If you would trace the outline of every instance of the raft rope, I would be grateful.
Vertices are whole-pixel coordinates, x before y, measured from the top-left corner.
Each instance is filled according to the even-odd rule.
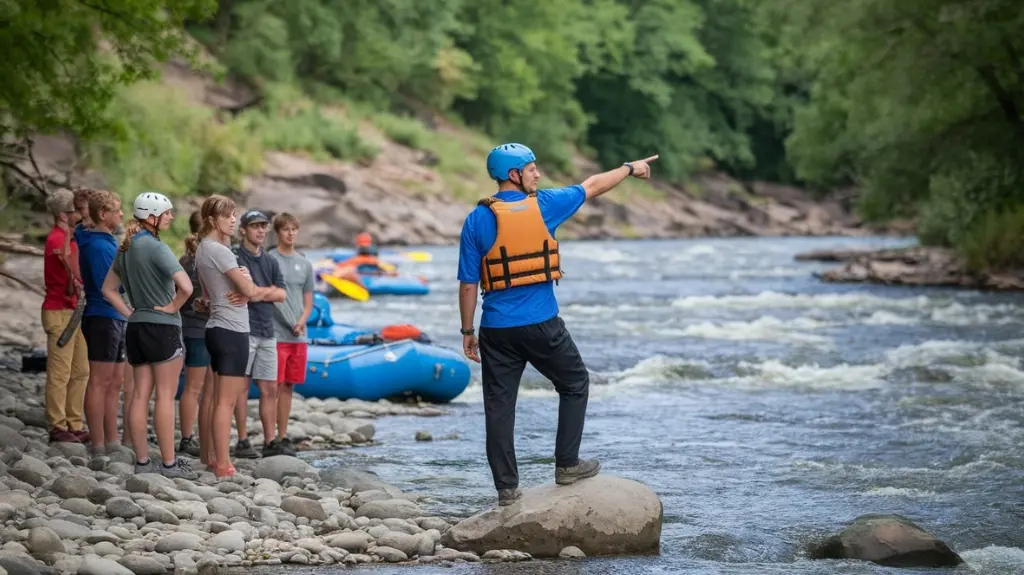
[[[378,351],[378,345],[372,345],[364,349],[346,353],[340,357],[332,356],[323,361],[324,368],[328,367],[332,364],[348,360],[371,352]],[[410,338],[399,340],[391,342],[382,342],[380,345],[389,352],[391,347],[406,343],[411,343],[415,341]]]

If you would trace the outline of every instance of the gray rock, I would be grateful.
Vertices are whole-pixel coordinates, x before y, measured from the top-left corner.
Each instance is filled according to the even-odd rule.
[[[35,527],[30,530],[28,535],[27,546],[34,556],[41,557],[54,553],[64,553],[65,549],[60,536],[51,529],[47,527]]]
[[[362,531],[352,531],[354,532],[341,533],[330,538],[327,543],[331,548],[342,549],[352,553],[358,553],[366,550],[373,539],[366,533]]]
[[[8,472],[10,476],[14,478],[23,484],[30,486],[30,488],[39,488],[49,480],[44,476],[31,469],[12,469]]]
[[[812,545],[808,555],[813,559],[857,559],[892,567],[954,567],[963,564],[962,558],[936,537],[904,517],[897,515],[880,515],[872,514],[858,517],[851,525],[838,534],[817,545]]]
[[[207,547],[214,549],[226,549],[231,552],[240,551],[245,551],[245,542],[243,534],[239,531],[233,530],[229,530],[218,534],[209,539],[206,543]]]
[[[34,457],[25,454],[22,458],[9,467],[9,472],[13,472],[17,470],[30,470],[43,477],[51,477],[53,474],[51,467],[43,461]]]
[[[98,505],[103,504],[110,498],[118,496],[119,491],[116,487],[109,485],[99,485],[88,493],[87,497],[90,502]]]
[[[353,495],[350,500],[350,504],[352,507],[357,509],[368,502],[381,500],[385,500],[394,498],[392,495],[382,490],[376,489],[361,491]]]
[[[387,562],[396,562],[407,561],[409,558],[405,553],[397,549],[385,546],[376,546],[371,552],[372,554],[377,556]]]
[[[87,555],[84,559],[82,564],[78,571],[78,575],[133,575],[133,572],[127,568],[114,561],[94,555]]]
[[[72,498],[64,501],[61,505],[62,508],[74,514],[82,516],[94,516],[98,509],[97,505],[85,499],[79,498]]]
[[[246,517],[246,509],[244,505],[234,500],[222,497],[218,497],[209,501],[206,506],[211,514],[220,514],[227,518],[238,517]]]
[[[420,545],[420,540],[417,536],[394,531],[388,531],[377,538],[377,544],[399,550],[409,557],[415,556]],[[431,545],[431,551],[434,546]]]
[[[581,550],[577,547],[573,546],[568,546],[559,551],[559,557],[564,559],[568,559],[585,558],[586,554]]]
[[[482,560],[490,561],[507,562],[525,561],[532,558],[529,554],[514,550],[491,550],[484,553],[481,557]]]
[[[416,522],[422,529],[426,530],[435,529],[442,532],[449,528],[448,522],[441,518],[437,517],[424,517],[422,518],[417,518]]]
[[[423,510],[417,505],[410,501],[402,499],[385,500],[371,501],[359,507],[356,512],[358,516],[383,519],[388,518],[399,518],[406,519],[420,517],[424,515]]]
[[[24,423],[18,419],[4,415],[0,415],[0,426],[4,426],[9,428],[15,431],[20,431],[26,427]]]
[[[48,489],[58,496],[64,499],[83,498],[87,498],[91,492],[99,486],[97,480],[91,477],[69,475],[56,478]]]
[[[337,468],[321,471],[322,482],[327,485],[347,489],[355,493],[372,490],[381,490],[395,497],[401,497],[401,491],[385,482],[378,476],[372,472]]]
[[[257,479],[269,479],[281,484],[284,478],[291,476],[302,477],[308,476],[313,477],[319,476],[317,470],[305,462],[295,457],[283,455],[279,455],[261,459],[254,470],[253,476]]]
[[[283,499],[281,509],[298,517],[304,517],[309,519],[322,521],[328,518],[322,506],[319,502],[301,497],[290,496]]]
[[[165,536],[156,543],[155,550],[159,553],[172,553],[177,551],[192,550],[201,550],[203,541],[199,535],[182,532],[177,532]]]
[[[16,510],[23,510],[30,506],[33,502],[31,495],[27,491],[21,490],[10,490],[12,491],[0,492],[0,504],[6,504]]]
[[[0,568],[5,569],[8,575],[56,575],[56,571],[48,566],[33,559],[27,555],[14,554],[10,555],[0,555]]]
[[[145,517],[146,522],[156,522],[171,525],[177,525],[181,522],[173,512],[158,505],[151,505],[146,508],[144,517]]]
[[[117,560],[121,565],[127,568],[136,575],[165,575],[167,572],[167,568],[155,559],[147,556],[137,555],[128,555]]]
[[[464,520],[451,528],[441,539],[445,546],[459,550],[481,553],[494,549],[516,549],[538,557],[556,557],[566,546],[576,546],[590,556],[641,553],[657,550],[660,544],[662,505],[656,494],[642,483],[609,475],[600,475],[571,485],[561,486],[550,484],[524,490],[522,498],[510,506],[501,508],[493,507]],[[391,502],[372,502],[366,505],[373,505]]]
[[[25,450],[28,444],[28,440],[17,431],[5,426],[0,425],[0,445],[11,447],[18,450]]]
[[[109,542],[99,542],[93,546],[93,549],[96,554],[102,557],[111,556],[111,555],[119,557],[123,556],[125,552],[114,544]]]
[[[62,519],[52,519],[45,524],[63,539],[74,539],[72,540],[82,539],[89,535],[91,531],[89,527],[84,526],[78,523],[61,518]]]
[[[177,489],[174,481],[156,473],[146,473],[133,476],[127,479],[125,486],[128,491],[132,493],[148,493],[154,496],[160,487],[171,489]]]
[[[47,456],[59,456],[68,459],[72,457],[79,457],[88,458],[88,449],[85,444],[64,442],[59,442],[50,445],[47,451]]]
[[[42,407],[34,407],[19,405],[15,410],[15,417],[23,422],[27,426],[48,429],[50,426],[46,418],[45,411]]]
[[[121,497],[115,497],[107,500],[105,503],[107,513],[112,517],[118,517],[126,519],[143,516],[144,512],[142,508],[130,499]]]
[[[433,440],[432,434],[426,431],[417,431],[415,435],[415,440],[422,442],[428,442]]]
[[[84,539],[87,544],[94,545],[101,542],[108,542],[118,544],[122,541],[122,538],[112,532],[98,531],[91,531]]]

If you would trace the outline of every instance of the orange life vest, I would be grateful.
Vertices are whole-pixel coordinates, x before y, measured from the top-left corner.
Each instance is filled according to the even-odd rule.
[[[494,244],[483,258],[481,265],[481,290],[486,292],[558,280],[562,277],[558,243],[550,233],[543,219],[536,196],[532,194],[520,201],[506,202],[493,197],[482,200],[478,204],[486,206],[495,214],[497,234]]]

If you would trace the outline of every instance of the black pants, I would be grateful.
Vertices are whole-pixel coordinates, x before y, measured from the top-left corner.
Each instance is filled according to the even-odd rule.
[[[495,486],[498,490],[517,487],[519,482],[514,444],[515,407],[521,378],[527,362],[552,382],[560,397],[555,455],[557,467],[567,467],[577,464],[589,392],[589,374],[575,344],[561,319],[557,316],[541,323],[511,328],[481,328],[479,338],[482,369],[482,379],[486,426],[486,451]]]

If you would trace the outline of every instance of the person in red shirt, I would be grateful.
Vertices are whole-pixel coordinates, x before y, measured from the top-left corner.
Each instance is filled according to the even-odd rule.
[[[86,342],[80,327],[76,327],[72,336],[62,348],[57,345],[58,340],[70,322],[83,285],[78,266],[78,249],[70,231],[82,219],[75,207],[73,193],[68,190],[60,190],[50,195],[46,204],[54,219],[54,225],[46,239],[44,261],[44,275],[45,293],[41,313],[42,326],[47,336],[47,377],[45,389],[45,412],[51,427],[49,442],[65,442],[84,443],[88,441],[88,435],[83,426],[84,399],[89,375],[89,369]]]

